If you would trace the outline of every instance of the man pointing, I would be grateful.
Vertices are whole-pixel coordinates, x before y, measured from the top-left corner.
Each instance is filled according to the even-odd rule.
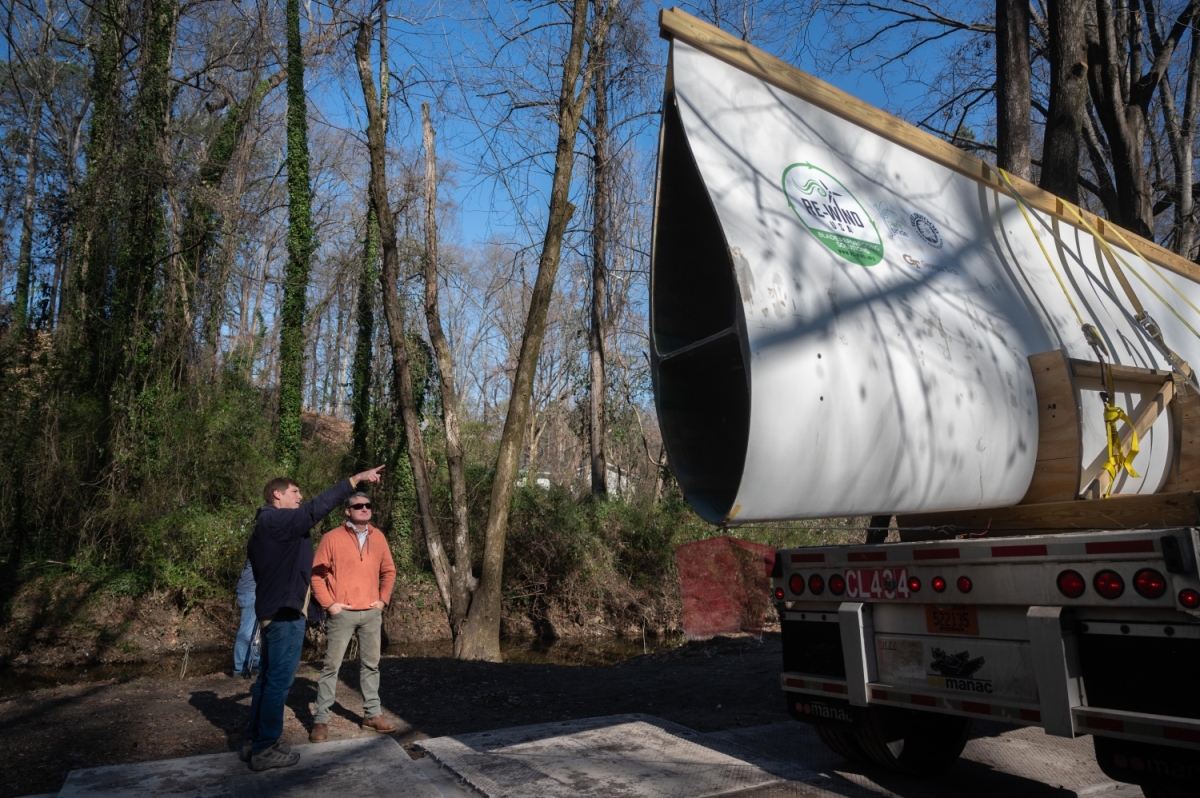
[[[285,702],[299,664],[310,594],[313,559],[311,529],[339,504],[348,499],[359,483],[377,483],[382,465],[342,481],[305,504],[296,481],[283,477],[272,479],[264,488],[265,505],[257,512],[255,529],[246,547],[257,586],[255,612],[262,629],[260,671],[252,690],[251,714],[247,734],[249,742],[242,752],[254,771],[293,766],[300,757],[281,741]]]

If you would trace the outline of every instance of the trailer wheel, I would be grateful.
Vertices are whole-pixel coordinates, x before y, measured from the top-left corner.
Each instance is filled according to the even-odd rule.
[[[820,725],[816,725],[815,730],[824,744],[837,754],[851,761],[862,762],[871,761],[860,745],[853,731]]]
[[[862,748],[871,759],[882,766],[908,775],[925,776],[937,774],[949,768],[959,757],[967,741],[971,723],[969,718],[882,706],[871,706],[864,713],[864,723],[856,732],[856,737]]]

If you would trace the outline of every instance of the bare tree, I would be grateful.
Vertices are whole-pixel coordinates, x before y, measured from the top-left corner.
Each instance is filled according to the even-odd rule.
[[[1028,3],[1008,0],[996,0],[996,91],[997,165],[1027,180],[1031,179],[1031,97],[1030,32],[1031,19]]]
[[[569,200],[576,137],[591,85],[592,63],[585,70],[584,53],[588,30],[588,0],[574,0],[571,16],[569,45],[563,66],[557,110],[558,133],[548,213],[538,266],[498,453],[486,527],[481,579],[463,629],[464,641],[458,656],[470,659],[500,660],[499,641],[504,550],[512,494],[525,432],[534,375],[545,329],[546,317],[560,260],[564,236],[574,209]],[[604,39],[608,32],[597,27],[596,40]]]

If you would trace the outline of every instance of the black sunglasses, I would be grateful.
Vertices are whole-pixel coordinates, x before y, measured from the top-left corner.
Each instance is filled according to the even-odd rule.
[[[361,504],[356,504],[350,505],[350,509],[355,510],[368,509],[372,509],[372,503],[363,503]]]

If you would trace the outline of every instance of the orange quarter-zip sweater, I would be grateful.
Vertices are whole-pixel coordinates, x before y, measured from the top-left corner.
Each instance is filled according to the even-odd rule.
[[[313,595],[322,607],[327,609],[334,603],[341,603],[353,610],[366,610],[376,601],[381,600],[386,604],[390,603],[396,571],[386,539],[380,530],[368,524],[368,536],[360,551],[356,533],[347,523],[324,534],[314,556],[311,582]]]

